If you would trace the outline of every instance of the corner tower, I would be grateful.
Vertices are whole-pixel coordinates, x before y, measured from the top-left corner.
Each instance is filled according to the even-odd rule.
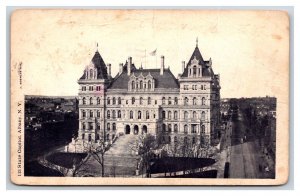
[[[111,80],[111,77],[107,70],[110,69],[110,64],[106,65],[97,49],[90,63],[85,67],[84,72],[80,79],[78,81],[79,86],[80,86],[78,95],[79,103],[79,125],[78,136],[77,140],[84,142],[92,142],[97,143],[100,138],[104,138],[105,132],[105,110],[106,90]]]
[[[215,75],[212,68],[212,60],[210,59],[207,61],[204,60],[198,47],[198,39],[197,39],[195,48],[187,64],[185,66],[185,62],[182,62],[183,72],[179,77],[180,90],[181,110],[180,112],[182,117],[181,129],[186,133],[194,134],[199,136],[200,142],[204,145],[213,145],[218,136],[218,133],[220,121],[220,94],[219,75]]]

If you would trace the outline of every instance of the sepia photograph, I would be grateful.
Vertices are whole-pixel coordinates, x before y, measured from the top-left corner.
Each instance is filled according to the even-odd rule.
[[[11,16],[11,179],[15,184],[38,185],[277,185],[286,183],[288,177],[289,103],[289,16],[285,11],[239,10],[52,10],[33,9],[14,11]]]

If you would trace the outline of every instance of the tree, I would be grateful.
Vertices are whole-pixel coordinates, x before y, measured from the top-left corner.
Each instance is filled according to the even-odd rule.
[[[87,142],[82,143],[84,144],[85,151],[91,156],[100,164],[101,168],[101,175],[103,178],[105,173],[104,156],[105,154],[108,149],[106,146],[105,142],[103,138],[100,138],[97,143]]]
[[[142,166],[142,172],[144,169],[145,168],[149,177],[150,163],[153,153],[153,151],[157,146],[156,140],[154,136],[150,134],[141,134],[143,135],[139,135],[139,137],[134,142],[130,144],[130,148],[134,153],[140,157],[141,164],[139,165]],[[139,168],[138,168],[138,164],[136,169],[141,169]]]
[[[69,168],[54,164],[55,163],[52,163],[45,158],[47,156],[40,157],[38,160],[40,164],[44,166],[55,170],[59,172],[64,176],[69,176],[74,177],[78,176],[81,171],[82,173],[82,166],[86,163],[90,156],[88,153],[85,158],[81,158],[75,153],[71,153],[67,154],[73,157],[71,157],[72,161],[72,168]]]

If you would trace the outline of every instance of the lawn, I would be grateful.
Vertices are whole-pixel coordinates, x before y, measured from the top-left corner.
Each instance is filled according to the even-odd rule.
[[[163,158],[155,159],[151,160],[151,164],[150,169],[151,174],[160,173],[170,172],[185,171],[195,169],[197,169],[213,165],[216,162],[215,159],[209,158],[200,158],[180,157],[165,157]]]
[[[58,165],[67,168],[71,168],[73,167],[73,163],[78,163],[88,155],[85,153],[72,153],[56,152],[58,153],[54,153],[46,157],[47,161],[48,161],[56,165]]]

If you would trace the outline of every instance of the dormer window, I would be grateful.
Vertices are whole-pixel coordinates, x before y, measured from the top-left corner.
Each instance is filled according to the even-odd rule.
[[[144,88],[143,87],[143,81],[140,81],[140,89]]]
[[[195,64],[193,67],[193,77],[196,77],[197,75],[197,68]]]
[[[145,77],[142,73],[138,76],[135,76],[134,74],[130,76],[130,79],[128,83],[128,89],[132,91],[143,91],[152,90],[153,87],[154,89],[154,80],[150,73]]]
[[[93,69],[90,69],[90,78],[93,79],[94,78],[93,73]]]

